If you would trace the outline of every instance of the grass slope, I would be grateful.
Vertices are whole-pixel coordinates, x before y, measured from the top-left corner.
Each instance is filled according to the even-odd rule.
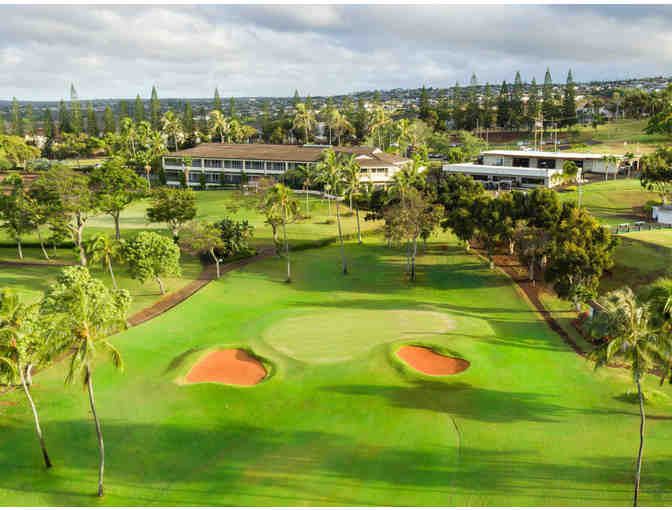
[[[351,274],[340,274],[338,245],[294,254],[294,283],[285,285],[282,259],[269,259],[229,274],[161,317],[112,338],[126,359],[126,374],[118,374],[107,364],[99,366],[94,381],[106,442],[106,497],[95,499],[97,455],[95,433],[84,394],[79,387],[63,388],[64,363],[37,375],[34,391],[55,469],[44,472],[29,410],[18,393],[1,396],[0,403],[17,400],[18,406],[0,406],[0,499],[6,505],[280,505],[433,505],[514,505],[630,505],[639,421],[637,407],[622,396],[633,386],[624,370],[608,369],[595,373],[586,361],[572,353],[523,301],[508,279],[450,243],[419,256],[419,281],[411,285],[403,278],[403,254],[370,237],[363,246],[347,243]],[[390,333],[389,344],[370,338],[392,312],[404,315],[420,310],[438,312],[454,323],[454,330],[417,332],[419,341],[448,349],[471,362],[469,370],[454,376],[431,378],[405,369],[391,360],[396,345],[413,341],[415,322]],[[203,350],[215,345],[246,345],[275,363],[274,377],[250,389],[213,384],[178,386],[173,382]],[[669,388],[665,386],[659,407],[650,407],[642,483],[641,505],[660,505],[671,499],[672,438]],[[282,338],[296,350],[303,340],[316,352],[333,353],[335,342],[350,359],[328,364],[289,357],[277,347]],[[298,312],[313,315],[313,319],[268,343],[268,337]],[[361,325],[361,345],[337,334],[345,328],[344,313]],[[652,392],[656,381],[649,380],[646,389]],[[348,335],[358,334],[349,324]]]

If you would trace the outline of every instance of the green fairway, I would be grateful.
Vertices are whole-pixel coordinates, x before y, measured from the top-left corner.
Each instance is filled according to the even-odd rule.
[[[582,185],[581,196],[581,205],[586,208],[601,222],[608,225],[616,225],[620,223],[630,223],[643,220],[643,206],[650,200],[659,200],[659,195],[645,190],[638,179],[623,179],[619,179]],[[578,202],[578,190],[576,191],[559,193],[558,198],[562,201],[570,201]]]
[[[162,316],[111,338],[127,361],[124,375],[103,364],[95,372],[96,399],[106,441],[106,497],[95,499],[98,452],[86,396],[78,385],[63,388],[64,363],[37,375],[34,391],[54,469],[44,471],[29,409],[18,392],[0,397],[0,501],[7,505],[248,505],[385,505],[394,506],[497,505],[501,506],[630,505],[639,425],[638,409],[625,394],[633,388],[627,372],[611,368],[595,373],[590,363],[574,354],[532,311],[507,278],[448,241],[419,254],[418,281],[412,285],[403,276],[403,253],[383,247],[382,239],[368,238],[363,245],[346,244],[350,274],[342,276],[338,245],[293,254],[293,284],[284,283],[284,261],[274,257],[228,274]],[[656,380],[648,378],[645,390],[657,392],[657,406],[649,406],[640,504],[663,505],[672,499],[672,409],[669,385],[659,389]],[[218,384],[176,385],[175,378],[211,346],[247,346],[274,363],[273,377],[250,389]],[[394,355],[397,345],[416,342],[446,349],[471,363],[470,369],[454,376],[430,377],[404,368]]]

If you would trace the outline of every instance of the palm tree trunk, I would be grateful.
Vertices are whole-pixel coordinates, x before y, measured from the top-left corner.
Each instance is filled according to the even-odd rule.
[[[101,497],[104,495],[103,483],[104,471],[104,445],[101,427],[96,411],[95,406],[94,396],[92,382],[92,375],[89,364],[86,365],[86,379],[91,409],[94,419],[99,446],[100,456],[99,478],[98,485],[98,496]]]
[[[529,264],[529,277],[532,284],[532,286],[536,286],[535,278],[534,277],[534,259],[532,259]]]
[[[415,276],[416,274],[415,267],[417,248],[417,237],[414,237],[413,240],[412,256],[411,271],[411,281],[415,281]]]
[[[347,274],[347,265],[344,250],[344,246],[342,233],[340,220],[339,207],[339,203],[337,199],[336,204],[336,214],[337,218],[338,230],[342,254],[343,272],[344,275]]]
[[[23,255],[22,250],[21,239],[19,238],[17,238],[17,244],[19,259],[23,260]]]
[[[79,225],[77,229],[76,236],[76,244],[79,250],[80,260],[80,266],[87,266],[87,260],[86,255],[83,244],[82,235],[83,225]]]
[[[360,225],[359,209],[357,205],[355,210],[356,212],[357,227],[358,239],[358,243],[361,244],[362,244],[362,239]]]
[[[218,280],[220,277],[220,263],[219,259],[215,256],[214,248],[211,248],[209,251],[215,263],[216,267],[216,274]]]
[[[645,414],[643,400],[643,394],[639,377],[637,383],[641,421],[640,422],[640,443],[637,460],[637,469],[635,478],[634,497],[633,506],[638,507],[638,501],[642,460],[644,440]]]
[[[41,249],[42,252],[46,260],[49,262],[50,258],[45,248],[45,246],[40,232],[40,228],[38,226],[37,230],[37,234]]]
[[[113,288],[116,290],[117,289],[117,285],[115,277],[113,271],[110,257],[107,257],[107,263],[109,272],[112,279],[113,284]]]
[[[26,396],[28,400],[32,410],[35,422],[35,424],[46,468],[51,468],[52,464],[48,455],[45,444],[39,421],[38,413],[37,412],[36,407],[32,398],[25,378],[24,371],[23,367],[19,366],[19,372],[22,385]]]
[[[148,185],[148,190],[151,191],[150,173],[151,167],[148,165],[146,165],[145,169],[146,173],[146,177]]]
[[[120,213],[118,212],[114,214],[113,215],[115,226],[115,237],[117,241],[120,240]]]
[[[285,249],[285,254],[287,266],[287,277],[286,282],[289,283],[291,282],[291,272],[289,252],[288,242],[286,232],[286,209],[287,208],[283,207],[283,234]]]

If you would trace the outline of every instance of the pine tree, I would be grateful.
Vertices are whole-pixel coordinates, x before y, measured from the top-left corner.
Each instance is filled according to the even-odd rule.
[[[459,83],[457,80],[452,90],[452,100],[453,106],[454,108],[458,107],[458,108],[462,106],[462,95]]]
[[[488,81],[485,86],[484,91],[483,110],[483,127],[488,128],[493,127],[492,96],[492,90],[490,85]]]
[[[0,135],[2,135],[6,133],[5,122],[1,114],[0,115]]]
[[[419,118],[426,121],[429,116],[430,108],[428,94],[425,86],[423,85],[420,96],[419,105]]]
[[[23,119],[18,101],[16,97],[13,97],[12,105],[11,109],[12,123],[12,129],[11,131],[14,136],[24,137],[24,128]]]
[[[33,109],[32,105],[27,106],[26,116],[24,122],[24,132],[31,136],[35,136],[35,129]]]
[[[237,109],[236,107],[236,103],[235,99],[231,96],[229,104],[228,116],[232,119],[237,119],[238,115]]]
[[[308,111],[312,111],[314,109],[313,104],[312,98],[310,94],[309,94],[306,99],[306,108]]]
[[[119,106],[119,122],[125,118],[129,117],[128,109],[128,105],[126,101],[127,100],[121,100]]]
[[[82,113],[81,106],[74,84],[71,84],[70,97],[71,95],[71,128],[73,133],[78,134],[82,132],[83,125],[82,118]]]
[[[452,118],[456,129],[460,129],[464,127],[463,97],[461,89],[458,81],[456,81],[455,85],[452,89]]]
[[[362,142],[366,137],[368,133],[368,113],[364,105],[363,99],[360,97],[358,100],[358,104],[356,113],[355,128],[356,136],[359,142]]]
[[[59,132],[60,134],[72,132],[71,119],[70,113],[63,99],[61,99],[59,106]]]
[[[350,118],[354,112],[353,107],[354,109],[354,107],[352,99],[349,95],[346,95],[342,103],[342,108],[343,114]]]
[[[135,124],[139,124],[145,120],[145,110],[144,105],[141,98],[139,94],[137,94],[135,102],[134,114]]]
[[[203,133],[207,133],[208,131],[208,126],[207,115],[206,110],[204,106],[200,106],[199,117],[199,130]]]
[[[500,127],[507,127],[510,122],[510,100],[507,83],[503,81],[499,94],[497,102],[497,125]]]
[[[522,96],[523,96],[523,85],[519,70],[517,71],[515,77],[514,83],[511,96],[510,111],[510,120],[513,127],[519,129],[523,121],[524,113],[524,108]]]
[[[195,132],[195,127],[192,108],[188,100],[185,104],[182,122],[184,132],[187,137],[193,135]]]
[[[109,106],[105,108],[104,119],[104,131],[107,135],[107,133],[115,133],[116,131],[115,118],[112,110]]]
[[[89,100],[87,104],[87,134],[92,137],[97,137],[99,133],[98,125],[96,115],[91,101]]]
[[[533,77],[529,91],[529,96],[527,104],[527,118],[533,123],[537,117],[539,112],[538,87],[536,82],[536,78]]]
[[[293,105],[295,109],[297,105],[298,104],[301,102],[301,99],[299,95],[298,89],[296,89],[293,98]]]
[[[541,107],[545,123],[551,121],[554,116],[553,89],[553,84],[550,72],[551,71],[547,68],[545,75],[544,83],[542,91],[542,107]]]
[[[219,93],[217,88],[216,87],[214,94],[214,110],[223,113],[222,105]]]
[[[571,68],[568,73],[564,94],[563,103],[563,125],[571,126],[577,123],[576,112],[575,85],[574,83]]]
[[[470,80],[469,92],[469,96],[466,113],[466,127],[469,129],[474,129],[481,124],[481,118],[480,104],[479,104],[477,92],[479,88],[478,84],[478,80],[474,72]]]
[[[49,139],[53,138],[55,135],[55,128],[50,108],[46,108],[45,111],[43,121],[43,133],[46,138]]]
[[[381,96],[380,91],[376,90],[374,94],[373,102],[376,104],[381,104]]]
[[[150,110],[150,121],[152,129],[156,131],[160,129],[161,109],[160,102],[158,98],[158,94],[155,86],[153,86],[151,95]]]

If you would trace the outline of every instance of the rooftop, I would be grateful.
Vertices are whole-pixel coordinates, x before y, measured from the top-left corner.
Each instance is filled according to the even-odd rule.
[[[601,160],[605,154],[580,153],[562,152],[528,151],[516,150],[490,150],[482,152],[482,155],[491,155],[502,156],[544,158],[551,159],[573,159],[586,160],[590,159],[595,160]]]
[[[321,156],[329,147],[323,146],[308,146],[273,144],[236,144],[202,143],[196,147],[166,154],[166,157],[183,157],[188,156],[202,158],[237,159],[275,161],[310,162],[318,162]],[[386,153],[374,147],[355,146],[351,147],[330,147],[337,153],[355,154],[360,167],[386,166],[390,164],[398,165],[408,163],[410,159]]]

